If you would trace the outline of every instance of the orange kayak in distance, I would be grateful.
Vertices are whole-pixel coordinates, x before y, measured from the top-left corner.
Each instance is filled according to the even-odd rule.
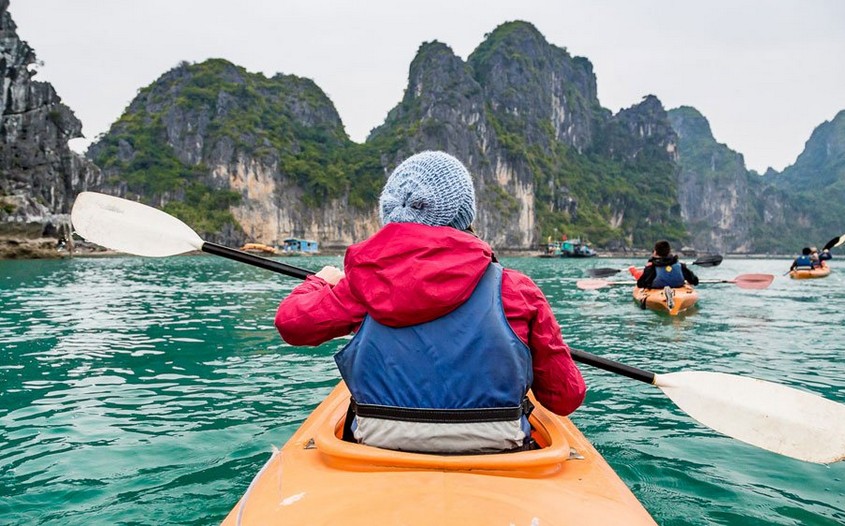
[[[789,272],[790,278],[795,279],[811,279],[827,277],[831,272],[831,269],[827,264],[819,267],[811,269],[796,269]]]
[[[630,526],[657,525],[652,518],[620,478],[568,418],[557,416],[537,404],[530,417],[534,438],[542,447],[534,451],[481,455],[437,455],[392,451],[340,440],[350,396],[342,381],[314,411],[281,449],[273,455],[223,522],[223,526],[252,525],[266,526],[307,524],[356,526],[387,525],[456,525],[583,526],[623,524]]]
[[[666,289],[646,289],[634,287],[632,291],[633,298],[637,301],[640,306],[660,312],[664,312],[674,316],[691,308],[698,302],[698,292],[691,286],[687,284],[682,287],[670,288],[671,292],[671,298],[667,297]]]

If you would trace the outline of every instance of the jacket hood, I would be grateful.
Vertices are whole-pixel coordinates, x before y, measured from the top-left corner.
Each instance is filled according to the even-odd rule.
[[[413,223],[390,223],[370,238],[348,248],[344,263],[345,271],[352,293],[366,308],[369,315],[382,324],[394,327],[401,327],[427,322],[451,312],[469,298],[491,261],[493,253],[489,245],[471,234],[449,227],[436,227]]]

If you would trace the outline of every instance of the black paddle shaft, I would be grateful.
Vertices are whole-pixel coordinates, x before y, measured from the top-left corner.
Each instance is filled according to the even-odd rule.
[[[315,272],[289,265],[214,243],[204,242],[201,250],[205,252],[255,266],[292,277],[304,279]],[[570,349],[573,360],[640,381],[652,384],[655,374],[645,370],[630,366],[577,349]]]
[[[278,262],[274,260],[248,253],[211,242],[204,242],[201,248],[202,251],[237,261],[255,266],[292,277],[304,279],[316,272]]]
[[[649,371],[641,369],[598,356],[582,350],[572,348],[570,349],[573,360],[602,369],[607,371],[625,376],[635,380],[650,384],[654,383],[655,374]]]

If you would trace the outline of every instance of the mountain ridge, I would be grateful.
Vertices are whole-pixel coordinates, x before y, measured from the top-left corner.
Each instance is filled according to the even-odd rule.
[[[719,252],[793,251],[806,240],[832,235],[844,205],[830,198],[845,195],[845,110],[816,128],[796,162],[779,173],[771,170],[762,176],[746,169],[742,155],[715,141],[706,118],[691,106],[667,110],[653,93],[615,114],[600,105],[592,62],[548,41],[531,23],[516,20],[498,25],[463,61],[445,42],[423,42],[410,64],[405,94],[361,145],[350,140],[331,98],[312,80],[293,75],[253,73],[222,58],[179,64],[139,91],[123,113],[86,152],[87,161],[67,150],[67,139],[79,134],[80,125],[49,86],[42,116],[49,124],[67,123],[52,142],[61,160],[45,173],[29,167],[16,172],[5,166],[0,181],[0,200],[7,204],[12,194],[33,203],[53,199],[41,212],[66,213],[74,194],[87,188],[145,201],[181,218],[210,240],[233,245],[252,240],[276,245],[289,236],[319,239],[326,246],[347,246],[378,230],[377,200],[382,184],[392,169],[407,156],[425,149],[443,149],[463,160],[473,175],[478,197],[477,232],[498,249],[530,250],[561,235],[586,237],[598,246],[615,250],[649,247],[657,238]],[[4,74],[31,80],[34,54],[30,49],[17,57],[17,72]],[[20,49],[5,0],[1,0],[7,49]],[[0,210],[0,226],[12,224],[9,205]],[[3,147],[29,151],[7,136]],[[38,159],[34,152],[27,153],[28,163]],[[34,223],[51,221],[43,213]],[[4,114],[5,123],[18,118]]]

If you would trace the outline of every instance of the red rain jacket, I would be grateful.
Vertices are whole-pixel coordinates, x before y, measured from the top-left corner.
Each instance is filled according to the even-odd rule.
[[[492,259],[492,249],[488,244],[472,235],[449,227],[434,227],[413,223],[390,223],[370,238],[347,249],[344,265],[345,276],[333,288],[321,278],[310,276],[280,303],[274,322],[283,339],[292,345],[318,345],[334,338],[347,335],[356,330],[367,314],[386,326],[401,327],[427,322],[451,312],[469,298]],[[587,387],[562,338],[561,330],[544,295],[529,277],[506,268],[503,273],[502,298],[506,317],[515,334],[532,350],[534,378],[532,388],[537,399],[543,406],[560,415],[571,414],[583,401]]]

